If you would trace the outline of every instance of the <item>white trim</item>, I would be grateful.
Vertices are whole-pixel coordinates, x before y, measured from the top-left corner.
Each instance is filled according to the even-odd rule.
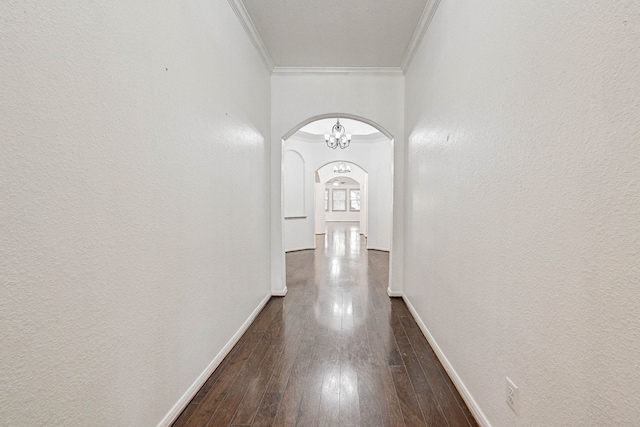
[[[403,296],[402,292],[394,291],[392,291],[388,286],[387,291],[387,295],[390,297],[403,297]]]
[[[272,291],[272,296],[280,297],[284,297],[287,293],[288,289],[286,286],[281,291],[273,292]]]
[[[260,303],[230,340],[216,356],[178,401],[158,424],[157,427],[169,427],[174,422],[212,374],[226,356],[246,331],[273,295],[267,295]]]
[[[419,21],[402,61],[400,68],[405,75],[431,23],[440,3],[440,0],[428,0],[428,2]]]
[[[423,12],[402,60],[400,67],[280,67],[275,66],[265,45],[241,0],[227,0],[261,58],[268,71],[273,75],[331,74],[336,75],[390,75],[401,76],[405,75],[430,24],[441,0],[429,0]]]
[[[410,312],[424,335],[451,379],[476,420],[482,427],[492,427],[490,422],[461,379],[443,352],[407,297],[402,296]]]
[[[274,64],[262,40],[241,0],[228,0],[229,3],[252,43],[257,50],[263,62],[270,73],[274,70]]]
[[[274,67],[272,71],[272,75],[289,75],[320,74],[324,75],[328,74],[335,75],[393,75],[402,76],[404,71],[399,67]]]

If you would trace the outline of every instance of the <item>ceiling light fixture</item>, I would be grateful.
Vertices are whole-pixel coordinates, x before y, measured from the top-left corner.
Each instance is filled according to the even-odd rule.
[[[329,148],[336,149],[339,145],[342,150],[343,149],[348,147],[351,141],[351,135],[347,134],[344,127],[339,123],[339,117],[337,123],[333,126],[331,131],[331,135],[325,133],[325,140]]]
[[[351,171],[350,165],[345,164],[344,162],[340,162],[338,165],[334,165],[333,170],[334,173],[350,173]]]

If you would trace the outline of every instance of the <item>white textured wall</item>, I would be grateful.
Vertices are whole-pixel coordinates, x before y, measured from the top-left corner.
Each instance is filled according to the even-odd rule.
[[[0,338],[0,424],[10,426],[63,425],[86,426],[152,426],[160,422],[269,292],[269,185],[270,77],[226,1],[92,2],[65,0],[50,2],[25,1],[0,2]]]
[[[408,139],[406,205],[405,294],[489,422],[495,426],[637,426],[640,420],[640,2],[627,0],[614,2],[573,0],[524,2],[459,0],[442,2],[406,78],[406,134]],[[505,375],[520,387],[520,414],[515,416],[505,402]]]
[[[282,138],[295,127],[309,118],[332,113],[347,113],[371,120],[384,128],[394,136],[394,178],[393,213],[394,211],[391,259],[391,286],[401,292],[402,286],[402,235],[404,176],[403,172],[404,152],[404,77],[400,75],[339,75],[293,74],[291,75],[273,75],[271,80],[272,106],[271,132],[272,138],[272,153],[271,188],[274,195],[281,194]],[[279,293],[285,286],[283,247],[282,202],[279,197],[272,197],[272,222],[271,226],[272,246],[272,290]]]

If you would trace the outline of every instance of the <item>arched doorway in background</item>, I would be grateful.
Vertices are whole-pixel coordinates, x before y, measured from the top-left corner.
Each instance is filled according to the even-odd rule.
[[[283,208],[282,223],[282,244],[283,252],[316,248],[315,236],[319,229],[316,210],[316,205],[324,206],[324,189],[321,200],[317,183],[321,185],[329,179],[322,181],[316,174],[323,166],[331,167],[340,162],[357,166],[368,174],[365,182],[358,182],[366,187],[368,194],[364,197],[368,207],[363,234],[367,236],[367,249],[383,250],[391,252],[393,221],[393,188],[394,140],[388,132],[378,125],[366,119],[346,114],[326,114],[306,120],[286,134],[282,139],[281,201]],[[347,131],[352,134],[351,144],[345,149],[330,149],[325,142],[324,134],[329,133],[332,126],[338,118]],[[284,207],[297,204],[286,200],[291,196],[291,185],[298,188],[304,204],[304,209],[298,214],[288,215]],[[291,167],[287,159],[295,159],[298,155],[302,160],[302,166],[294,167],[297,171],[297,177],[291,175]],[[283,272],[286,267],[284,253],[282,259]],[[360,133],[357,129],[366,129]],[[345,195],[349,196],[348,190]]]

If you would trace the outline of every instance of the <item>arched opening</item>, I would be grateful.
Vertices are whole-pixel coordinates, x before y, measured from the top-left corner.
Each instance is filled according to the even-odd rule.
[[[315,175],[315,234],[320,235],[326,232],[327,223],[338,222],[346,222],[355,223],[361,235],[365,238],[368,236],[369,199],[368,194],[368,172],[359,165],[351,162],[341,161],[327,163],[316,170]],[[344,204],[339,202],[344,199]],[[337,202],[341,206],[336,206]]]
[[[282,139],[284,141],[288,140],[290,137],[304,127],[312,123],[327,119],[335,120],[336,118],[352,120],[363,123],[370,126],[392,141],[395,138],[383,127],[375,122],[363,117],[347,113],[329,113],[311,117],[298,124],[283,136]]]
[[[316,235],[323,233],[327,214],[326,205],[333,207],[334,193],[326,189],[326,182],[339,175],[357,182],[350,188],[345,184],[343,191],[336,192],[336,200],[344,204],[344,211],[329,209],[329,216],[335,221],[345,220],[355,222],[355,212],[360,204],[357,222],[360,234],[366,237],[366,249],[388,251],[391,257],[393,221],[393,188],[394,140],[390,133],[381,126],[367,119],[353,115],[332,113],[312,117],[302,122],[284,135],[282,141],[281,204],[283,208],[282,225],[283,270],[286,270],[286,252],[316,248]],[[349,147],[333,149],[327,146],[324,135],[329,133],[337,118],[352,137]],[[290,215],[284,210],[285,206],[299,205],[300,200],[293,202],[286,199],[294,194],[293,188],[299,185],[304,182],[304,207],[302,215]],[[292,151],[301,156],[304,167],[304,177],[296,179],[291,167]],[[356,175],[332,171],[341,164],[351,166],[352,171],[359,171],[358,179],[352,178]]]

